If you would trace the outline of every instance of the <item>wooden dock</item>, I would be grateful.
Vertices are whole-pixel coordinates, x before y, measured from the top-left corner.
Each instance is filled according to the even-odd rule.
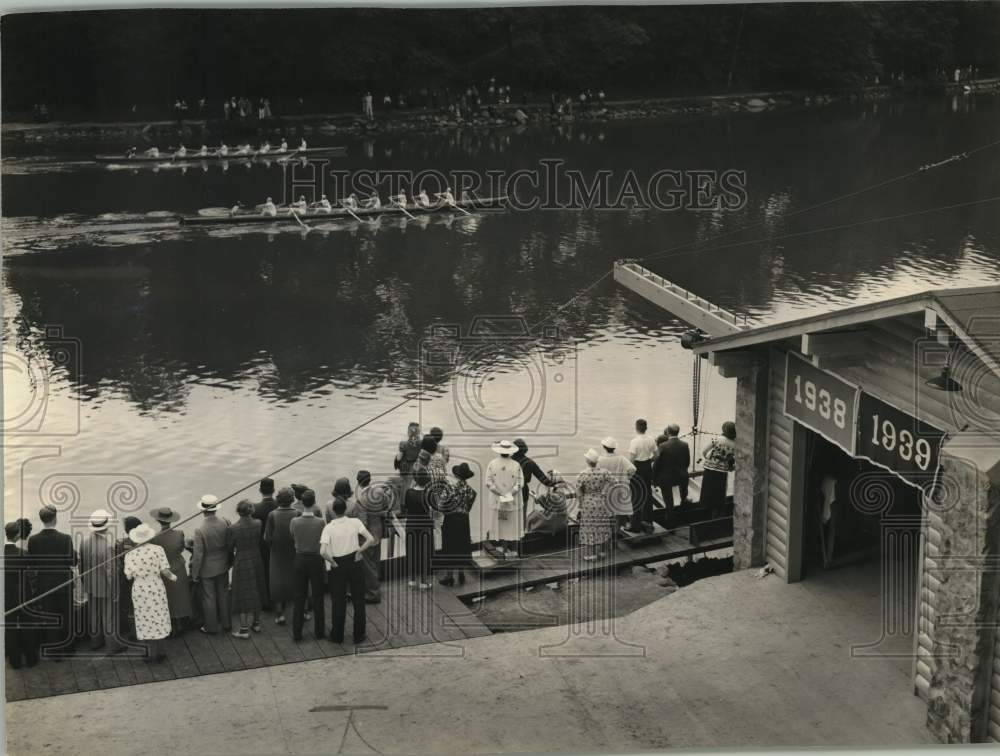
[[[368,641],[355,647],[350,641],[352,612],[348,609],[344,644],[336,644],[327,639],[317,639],[312,632],[312,622],[306,622],[302,642],[292,640],[291,613],[285,626],[275,626],[273,614],[262,614],[263,631],[247,640],[234,638],[227,633],[205,635],[196,630],[166,641],[167,660],[161,663],[145,663],[141,643],[115,656],[93,656],[86,638],[77,644],[77,656],[58,662],[44,658],[34,668],[16,670],[6,666],[5,689],[7,702],[235,671],[362,653],[370,653],[429,644],[447,644],[435,647],[437,655],[458,654],[462,651],[447,642],[488,635],[492,633],[451,591],[436,584],[431,591],[415,591],[408,588],[405,580],[395,578],[383,583],[382,604],[366,606]],[[325,596],[327,629],[332,617],[329,596]]]
[[[602,560],[593,563],[583,560],[583,549],[579,547],[568,547],[564,550],[500,562],[483,562],[483,568],[476,571],[464,586],[454,586],[455,595],[464,601],[509,590],[534,586],[596,574],[607,574],[619,569],[702,554],[731,547],[732,536],[704,539],[694,546],[690,541],[690,526],[682,526],[668,532],[658,525],[653,536],[640,536],[617,540]]]

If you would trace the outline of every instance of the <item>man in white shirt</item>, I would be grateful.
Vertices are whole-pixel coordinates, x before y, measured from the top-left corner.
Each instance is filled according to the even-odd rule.
[[[338,497],[333,504],[333,520],[325,526],[320,537],[320,554],[331,564],[330,589],[333,608],[333,621],[329,639],[336,643],[343,643],[347,595],[349,585],[353,609],[353,643],[357,645],[365,640],[366,628],[365,597],[365,581],[361,562],[364,552],[376,542],[360,519],[346,517],[347,506],[345,500]]]
[[[652,465],[657,453],[657,446],[654,440],[646,434],[648,426],[646,419],[640,418],[635,421],[636,436],[630,442],[628,458],[635,466],[636,472],[632,479],[633,513],[630,531],[651,533],[653,529],[652,522],[652,512],[653,502],[651,490],[652,482]]]
[[[613,511],[619,526],[624,530],[624,526],[628,525],[633,512],[630,484],[630,480],[636,471],[636,466],[622,455],[616,453],[617,442],[614,438],[609,436],[602,440],[603,452],[597,462],[596,467],[606,469],[615,476],[616,484],[610,500]]]

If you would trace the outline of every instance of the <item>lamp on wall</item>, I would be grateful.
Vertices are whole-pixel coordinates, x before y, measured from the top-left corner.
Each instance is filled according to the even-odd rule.
[[[926,381],[926,385],[935,389],[948,392],[957,392],[962,390],[962,385],[951,377],[950,372],[950,357],[949,364],[943,366],[940,374]]]

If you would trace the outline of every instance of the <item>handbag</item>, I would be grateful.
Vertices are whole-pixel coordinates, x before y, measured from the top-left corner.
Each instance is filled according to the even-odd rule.
[[[83,583],[79,569],[75,564],[71,568],[73,584],[73,600],[74,606],[78,608],[87,604],[89,598],[83,587]]]

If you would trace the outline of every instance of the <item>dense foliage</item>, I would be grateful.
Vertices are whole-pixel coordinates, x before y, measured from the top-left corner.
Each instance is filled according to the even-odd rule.
[[[303,97],[314,104],[354,100],[362,89],[380,92],[416,91],[424,87],[463,87],[491,76],[514,87],[515,95],[602,86],[611,96],[637,92],[663,94],[792,87],[843,87],[904,71],[908,79],[933,79],[940,71],[969,66],[995,74],[1000,56],[1000,2],[888,2],[749,5],[441,9],[239,10],[150,10],[6,15],[2,21],[4,106],[22,108],[43,100],[53,107],[112,110],[133,105],[166,106],[176,98],[215,100],[231,95],[268,96],[277,104]]]

